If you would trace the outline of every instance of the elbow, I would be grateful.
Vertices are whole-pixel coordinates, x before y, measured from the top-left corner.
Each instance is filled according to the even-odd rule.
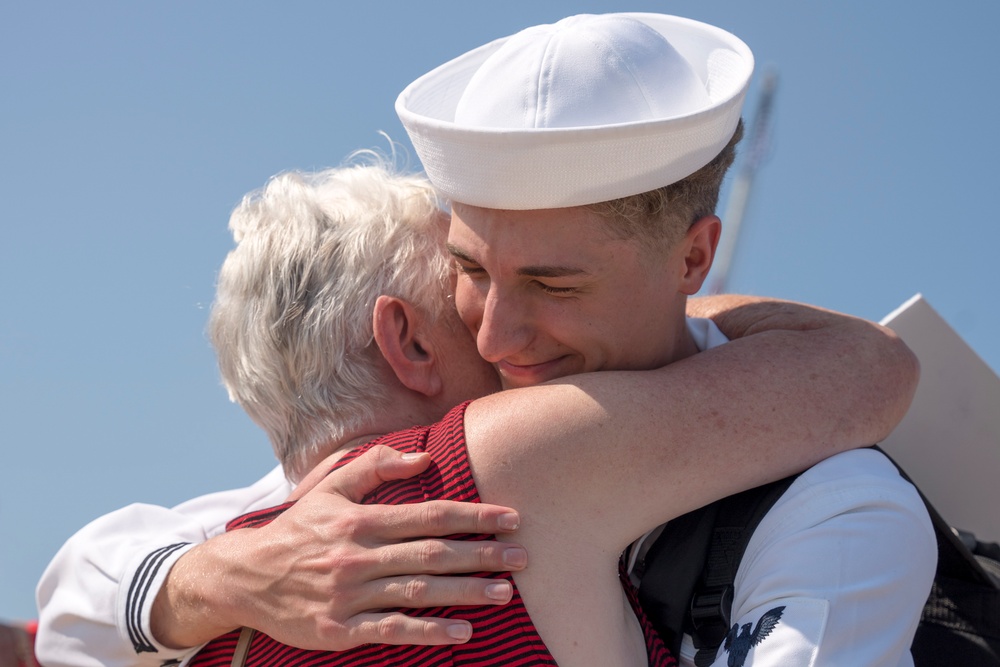
[[[887,437],[904,418],[911,405],[917,389],[920,377],[920,363],[916,355],[897,334],[884,327],[879,327],[885,336],[886,344],[875,367],[880,370],[879,393],[885,398],[880,402],[884,407],[879,417],[877,426],[878,430],[876,441],[880,441]]]

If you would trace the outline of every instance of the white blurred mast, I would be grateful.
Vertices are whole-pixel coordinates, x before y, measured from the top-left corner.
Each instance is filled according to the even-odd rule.
[[[777,85],[777,75],[771,71],[765,73],[754,119],[746,141],[747,148],[742,166],[731,189],[723,219],[723,231],[713,268],[712,277],[708,291],[709,294],[719,294],[725,291],[732,260],[738,240],[741,225],[746,212],[751,190],[756,173],[767,156],[770,145],[770,122],[774,97]]]

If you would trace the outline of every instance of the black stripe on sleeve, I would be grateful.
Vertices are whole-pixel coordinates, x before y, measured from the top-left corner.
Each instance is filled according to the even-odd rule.
[[[182,542],[160,548],[151,553],[143,560],[135,574],[130,585],[126,601],[125,614],[126,627],[136,653],[151,652],[157,652],[157,650],[143,630],[142,625],[142,609],[148,594],[153,580],[166,559],[173,553],[190,543]]]

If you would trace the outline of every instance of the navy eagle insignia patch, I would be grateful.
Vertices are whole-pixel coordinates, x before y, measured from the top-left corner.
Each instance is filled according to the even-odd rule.
[[[767,611],[758,621],[755,629],[751,632],[751,622],[743,625],[734,624],[726,636],[724,642],[724,648],[728,654],[728,667],[743,667],[750,649],[761,643],[777,626],[786,606],[780,606]]]

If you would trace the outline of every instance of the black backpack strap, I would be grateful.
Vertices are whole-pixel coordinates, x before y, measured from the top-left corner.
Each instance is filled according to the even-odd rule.
[[[776,482],[731,496],[720,502],[702,575],[692,596],[684,630],[692,636],[697,651],[695,663],[698,667],[712,664],[719,648],[730,628],[735,578],[749,541],[760,522],[796,478],[792,476]]]
[[[669,522],[638,567],[643,573],[639,594],[641,604],[669,648],[678,656],[683,633],[691,634],[698,649],[696,664],[710,664],[730,627],[730,617],[733,598],[733,583],[741,560],[752,534],[763,517],[794,480],[793,476],[724,499]]]
[[[675,656],[679,656],[685,617],[690,609],[690,599],[701,576],[711,539],[711,533],[718,507],[717,503],[699,509],[670,521],[648,551],[643,560],[636,564],[636,570],[642,575],[638,593],[640,604],[666,645]]]

